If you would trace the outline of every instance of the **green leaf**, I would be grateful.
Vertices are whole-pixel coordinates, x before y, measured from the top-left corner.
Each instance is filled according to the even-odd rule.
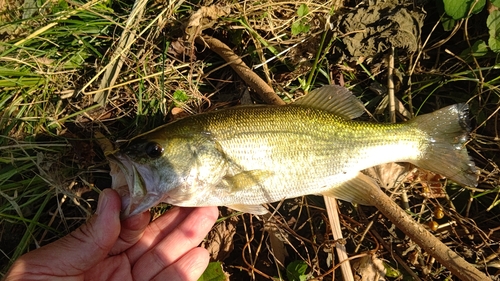
[[[437,1],[436,4],[437,12],[442,15],[441,20],[442,25],[445,31],[450,31],[455,27],[456,23],[456,22],[452,17],[445,13],[444,7],[444,3],[441,1]]]
[[[500,8],[500,0],[490,0],[491,4],[495,6]]]
[[[308,266],[306,262],[301,260],[291,262],[286,269],[287,277],[289,281],[303,281],[307,280],[308,276],[307,272],[308,270]]]
[[[465,18],[469,15],[469,11],[471,11],[470,14],[475,14],[480,12],[484,7],[486,3],[486,0],[478,0],[476,3],[476,0],[443,0],[444,8],[446,13],[454,19],[456,20]]]
[[[471,48],[471,55],[475,56],[476,57],[480,57],[486,55],[488,51],[488,47],[486,43],[482,40],[479,40],[475,42]]]
[[[487,26],[489,30],[490,38],[489,36],[488,44],[491,50],[495,52],[500,52],[500,11],[496,10],[495,10],[490,13],[490,14],[487,19]]]
[[[390,265],[389,263],[383,262],[383,265],[386,270],[386,277],[395,278],[401,276],[401,272],[395,268]]]
[[[308,14],[309,11],[307,5],[305,4],[301,4],[297,11],[297,15],[298,13],[299,17],[303,17]]]
[[[297,21],[292,24],[291,29],[292,35],[296,35],[300,34],[301,30],[301,25],[300,21]]]
[[[305,24],[305,21],[301,20],[297,21],[295,21],[292,25],[291,29],[292,33],[292,35],[297,35],[301,33],[305,33],[309,31],[310,30],[310,26],[307,24]]]
[[[456,20],[455,20],[446,14],[441,18],[441,22],[443,27],[445,31],[452,31],[456,24]]]
[[[488,46],[484,40],[477,40],[471,47],[464,50],[460,53],[460,57],[466,60],[470,58],[470,56],[479,57],[486,55],[489,51]]]
[[[227,279],[225,274],[222,268],[222,264],[219,262],[210,262],[204,272],[197,281],[224,281]]]
[[[173,97],[174,101],[179,102],[185,102],[189,100],[189,96],[187,95],[185,91],[181,90],[176,90],[173,95]]]
[[[63,0],[59,0],[57,5],[55,6],[53,11],[54,13],[68,10],[68,6],[67,2]]]
[[[300,19],[294,22],[291,27],[292,35],[297,35],[301,33],[305,33],[309,31],[310,27],[307,23],[306,19],[304,18],[309,12],[308,8],[306,4],[301,4],[297,11],[298,16],[299,14]]]

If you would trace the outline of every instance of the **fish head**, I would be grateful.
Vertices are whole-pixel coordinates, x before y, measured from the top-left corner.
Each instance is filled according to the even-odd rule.
[[[172,142],[168,140],[142,138],[131,141],[123,146],[117,151],[107,156],[110,164],[112,181],[112,188],[118,192],[122,200],[122,218],[126,218],[140,213],[165,200],[169,192],[177,187],[180,181],[179,168],[174,165],[171,161],[172,158],[182,158],[182,155],[178,155],[181,151],[177,150],[172,153]]]
[[[206,134],[194,134],[170,136],[166,137],[164,133],[158,138],[154,133],[133,140],[123,146],[116,152],[108,155],[111,170],[112,188],[118,192],[122,199],[122,218],[126,218],[140,213],[162,202],[183,206],[197,206],[205,200],[204,196],[211,193],[212,189],[222,178],[227,167],[225,159],[220,151],[220,147]]]

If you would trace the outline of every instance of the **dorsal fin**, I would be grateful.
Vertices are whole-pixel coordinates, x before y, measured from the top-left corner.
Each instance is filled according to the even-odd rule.
[[[353,119],[362,115],[364,111],[364,106],[359,99],[354,96],[351,91],[343,87],[336,85],[326,85],[312,91],[304,97],[293,103],[292,105],[296,105],[324,110],[330,112],[348,119]]]

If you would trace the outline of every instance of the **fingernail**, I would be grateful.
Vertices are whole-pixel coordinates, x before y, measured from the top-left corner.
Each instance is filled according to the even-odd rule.
[[[96,212],[96,214],[99,214],[103,212],[106,208],[106,206],[108,202],[108,196],[104,194],[107,193],[107,192],[103,190],[100,194],[98,200],[98,204]]]

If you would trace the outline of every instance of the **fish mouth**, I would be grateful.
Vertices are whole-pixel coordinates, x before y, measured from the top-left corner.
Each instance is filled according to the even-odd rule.
[[[158,194],[151,189],[153,188],[148,188],[148,184],[152,184],[147,180],[153,178],[150,171],[146,166],[135,163],[126,155],[119,153],[106,156],[108,157],[110,168],[110,174],[112,178],[112,189],[117,191],[121,198],[121,218],[124,219],[143,212],[155,205],[159,203],[161,199]]]

